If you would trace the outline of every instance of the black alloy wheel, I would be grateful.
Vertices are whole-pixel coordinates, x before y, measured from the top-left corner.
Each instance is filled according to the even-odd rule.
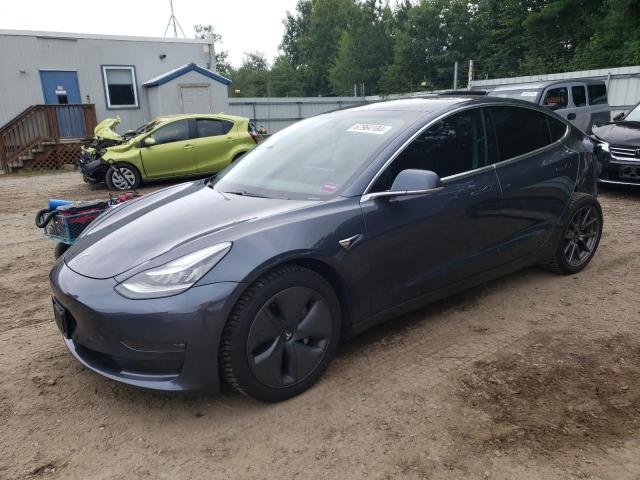
[[[276,294],[260,309],[250,328],[247,345],[247,356],[252,373],[263,384],[273,388],[279,388],[296,384],[309,376],[319,365],[326,352],[332,332],[332,323],[325,320],[331,316],[327,301],[317,292],[307,287],[291,287]]]
[[[288,399],[306,390],[319,379],[336,353],[341,331],[341,310],[339,301],[331,285],[321,276],[313,271],[297,265],[285,265],[265,274],[248,287],[237,302],[223,330],[219,354],[220,371],[224,380],[240,392],[259,400],[273,402]]]
[[[593,254],[597,245],[600,233],[599,231],[600,223],[598,213],[593,205],[585,205],[574,213],[569,223],[565,232],[564,245],[564,250],[565,258],[568,264],[574,267],[578,267],[589,259]]]
[[[556,245],[554,256],[545,264],[548,268],[557,273],[567,275],[579,272],[588,264],[593,257],[598,247],[602,233],[603,221],[601,206],[595,197],[589,194],[576,192],[572,196],[568,208],[568,221]]]

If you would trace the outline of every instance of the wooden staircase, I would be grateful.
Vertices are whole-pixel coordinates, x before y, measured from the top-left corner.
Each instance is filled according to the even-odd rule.
[[[95,106],[91,104],[69,104],[65,105],[34,105],[29,107],[5,125],[0,130],[0,166],[5,173],[11,173],[15,170],[23,168],[40,169],[55,169],[60,168],[67,163],[73,164],[80,154],[80,147],[83,141],[92,134],[96,124]]]

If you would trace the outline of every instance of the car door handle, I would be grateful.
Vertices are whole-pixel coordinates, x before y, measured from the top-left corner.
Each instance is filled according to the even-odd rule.
[[[576,114],[574,113],[570,113],[567,115],[567,119],[570,120],[574,120],[576,118]]]
[[[190,150],[194,148],[194,147],[195,146],[188,144],[184,146],[183,145],[183,149],[188,150]]]
[[[491,191],[493,187],[491,184],[487,184],[480,188],[472,191],[470,193],[471,196],[475,196],[487,193]]]
[[[225,141],[226,143],[230,143],[234,141],[234,138],[232,137],[227,137]]]

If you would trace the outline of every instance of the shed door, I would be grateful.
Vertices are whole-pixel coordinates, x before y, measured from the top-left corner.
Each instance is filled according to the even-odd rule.
[[[212,113],[210,93],[208,85],[179,85],[181,112],[186,114],[203,113]]]
[[[80,104],[81,100],[80,91],[76,71],[47,71],[41,70],[40,74],[45,103],[50,104],[59,105]],[[58,127],[60,132],[60,136],[64,138],[80,138],[86,136],[84,120],[84,112],[81,107],[72,105],[68,107],[62,107],[57,110]]]

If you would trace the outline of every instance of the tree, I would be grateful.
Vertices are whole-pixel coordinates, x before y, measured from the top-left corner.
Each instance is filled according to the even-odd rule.
[[[392,61],[393,49],[393,40],[391,36],[392,12],[388,6],[384,6],[380,0],[368,0],[364,3],[359,5],[354,15],[351,28],[342,32],[335,61],[329,72],[329,76],[333,92],[338,95],[351,95],[354,85],[360,85],[364,83],[367,94],[377,94],[377,87],[383,68]]]
[[[295,15],[288,12],[285,22],[285,33],[281,46],[284,55],[288,57],[294,69],[299,73],[305,95],[329,95],[333,93],[329,77],[329,72],[336,58],[342,33],[350,28],[357,6],[354,0],[300,0],[297,5]]]
[[[279,97],[304,96],[304,88],[299,74],[288,57],[284,55],[280,55],[275,60],[270,72],[270,95]]]
[[[261,97],[270,96],[270,87],[269,83],[270,77],[270,71],[268,63],[264,54],[259,52],[246,53],[241,65],[234,73],[234,84],[233,88],[235,93],[236,88],[240,90],[239,96],[248,97]]]

